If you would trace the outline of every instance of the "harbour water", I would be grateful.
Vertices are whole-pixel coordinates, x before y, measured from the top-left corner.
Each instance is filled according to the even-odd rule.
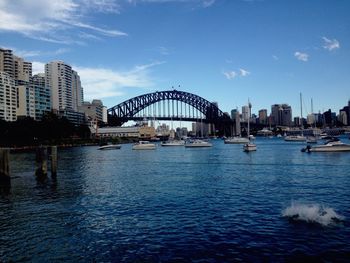
[[[152,151],[131,151],[131,145],[122,145],[121,150],[99,151],[94,146],[62,149],[58,152],[58,179],[49,178],[44,182],[36,180],[34,174],[35,155],[31,153],[11,154],[12,186],[9,193],[2,193],[0,200],[0,261],[31,262],[169,262],[266,261],[327,261],[346,262],[350,257],[350,153],[300,153],[303,143],[289,143],[279,139],[257,138],[258,152],[244,153],[241,145],[229,145],[220,140],[213,140],[213,148],[191,149],[180,147],[159,147]]]

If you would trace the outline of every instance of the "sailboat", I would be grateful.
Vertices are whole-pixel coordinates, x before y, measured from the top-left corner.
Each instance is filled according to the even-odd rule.
[[[211,147],[213,146],[212,143],[209,142],[205,140],[200,139],[196,139],[192,141],[190,141],[185,143],[185,147],[187,148],[191,148],[206,147]],[[201,120],[201,137],[203,137],[203,128],[202,117]]]
[[[300,92],[300,99],[301,115],[301,135],[293,135],[285,136],[284,140],[286,141],[295,142],[306,141],[306,137],[303,134],[303,123],[302,106],[302,95]]]
[[[257,149],[257,148],[256,144],[253,143],[249,141],[247,144],[244,144],[243,149],[245,152],[256,151]],[[248,128],[248,137],[250,140],[250,124],[251,112],[251,108],[252,106],[249,100],[248,101],[249,111]]]

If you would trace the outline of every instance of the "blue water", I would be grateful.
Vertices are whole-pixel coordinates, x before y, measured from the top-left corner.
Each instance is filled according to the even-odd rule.
[[[226,145],[220,140],[213,141],[214,146],[209,149],[195,149],[159,146],[156,151],[132,151],[130,145],[123,145],[120,150],[98,151],[96,146],[59,149],[59,164],[57,180],[48,177],[47,181],[37,181],[34,176],[35,158],[33,153],[11,154],[12,186],[9,193],[2,192],[0,200],[0,261],[33,262],[160,262],[208,262],[247,261],[251,262],[272,261],[328,261],[347,262],[350,256],[350,153],[300,153],[303,143],[290,143],[277,139],[257,138],[258,151],[246,154],[242,150],[242,145]],[[336,216],[328,217],[316,209],[327,209]]]

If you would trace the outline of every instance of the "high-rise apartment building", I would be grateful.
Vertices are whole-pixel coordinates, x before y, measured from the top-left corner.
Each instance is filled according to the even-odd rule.
[[[73,97],[72,70],[71,66],[61,61],[54,61],[45,65],[45,81],[46,85],[51,89],[51,95],[52,95],[51,99],[52,109],[57,111],[58,110],[74,110]]]
[[[259,113],[259,123],[264,125],[268,124],[268,120],[267,111],[266,109],[260,109],[258,115]]]
[[[76,71],[72,70],[72,83],[73,101],[73,109],[76,111],[78,111],[79,105],[80,107],[83,103],[83,89],[81,85],[80,77]]]
[[[271,120],[273,125],[284,126],[288,126],[288,127],[292,126],[292,111],[291,106],[290,106],[287,104],[275,104],[271,106]]]
[[[17,117],[16,115],[17,101],[17,93],[14,79],[7,73],[2,71],[0,71],[0,119],[7,121],[16,121]]]
[[[84,103],[80,106],[79,107],[79,112],[85,113],[89,120],[94,121],[103,122],[103,104],[101,100],[96,100],[96,99],[91,102],[93,103],[87,102],[82,102]]]
[[[8,49],[0,48],[0,71],[5,72],[9,75],[8,76],[14,79],[15,75],[15,68],[14,59],[13,55],[12,50]]]
[[[16,56],[13,56],[14,66],[14,77],[16,81],[29,83],[30,79],[30,78],[32,75],[32,64],[33,63],[24,61],[24,59]]]
[[[44,73],[40,73],[35,75],[31,78],[31,86],[33,87],[35,94],[35,119],[37,120],[41,120],[44,114],[45,114],[51,111],[51,93],[50,88],[46,86],[45,81],[45,75]]]

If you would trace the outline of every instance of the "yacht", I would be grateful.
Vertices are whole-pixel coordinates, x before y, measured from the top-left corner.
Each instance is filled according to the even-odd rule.
[[[225,145],[226,144],[244,144],[249,143],[249,139],[245,137],[231,137],[224,140]]]
[[[248,144],[244,144],[243,149],[245,152],[256,151],[257,149],[257,148],[256,144],[250,143],[246,143]]]
[[[316,144],[318,140],[317,141],[317,137],[313,136],[308,136],[306,139],[306,143],[312,144]]]
[[[185,141],[183,140],[169,140],[171,141],[166,141],[161,143],[161,146],[183,146],[185,145]]]
[[[340,141],[339,139],[335,138],[334,139],[327,141],[324,145],[312,146],[308,145],[307,147],[302,149],[302,152],[341,152],[350,151],[350,144],[346,144]]]
[[[286,141],[295,142],[306,141],[306,137],[302,135],[288,135],[290,136],[285,136],[284,140]]]
[[[156,145],[153,143],[148,142],[150,141],[139,141],[139,142],[134,144],[132,148],[134,150],[152,150],[156,149]]]
[[[212,147],[212,144],[209,142],[202,140],[197,139],[197,140],[192,141],[185,144],[185,147],[188,148],[206,147]]]
[[[105,150],[120,149],[121,147],[121,145],[117,144],[110,144],[108,145],[104,145],[99,147],[98,150]]]

